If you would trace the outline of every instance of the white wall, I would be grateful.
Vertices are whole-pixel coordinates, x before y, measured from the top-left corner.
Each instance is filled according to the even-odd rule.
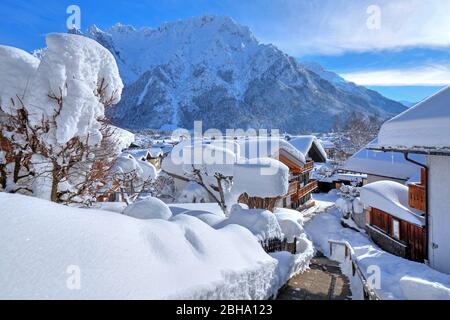
[[[436,270],[450,274],[450,157],[436,156],[429,156],[427,160],[429,168],[429,191],[430,229],[429,254],[430,266]],[[437,245],[437,248],[433,248],[433,243]]]

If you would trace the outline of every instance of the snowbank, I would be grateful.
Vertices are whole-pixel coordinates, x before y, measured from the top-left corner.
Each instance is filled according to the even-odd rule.
[[[256,239],[248,230],[234,224],[218,230],[212,228],[198,219],[184,215],[178,215],[169,221],[159,220],[139,220],[111,212],[72,208],[29,197],[0,193],[0,251],[2,255],[0,262],[0,298],[5,299],[35,298],[40,299],[263,299],[272,296],[280,286],[276,260],[265,253]],[[73,287],[79,274],[79,287]]]
[[[364,205],[379,209],[392,215],[400,219],[422,227],[425,222],[419,211],[409,207],[408,202],[408,187],[398,183],[390,181],[379,181],[367,185],[361,188],[361,194],[360,199]]]
[[[282,240],[283,236],[282,231],[277,219],[273,213],[267,210],[259,209],[244,209],[238,204],[236,204],[231,207],[229,218],[217,225],[218,229],[228,225],[234,224],[242,226],[251,231],[258,239],[260,241],[277,238]]]
[[[273,214],[274,214],[281,228],[282,232],[284,236],[288,242],[293,242],[294,238],[299,238],[304,232],[303,226],[304,220],[302,214],[297,211],[289,209],[281,208],[276,208]]]
[[[367,278],[373,276],[374,266],[380,269],[381,274],[380,281],[381,279],[380,288],[374,288],[377,293],[384,299],[449,299],[448,293],[450,289],[450,276],[432,269],[426,265],[401,258],[388,253],[382,250],[377,246],[366,236],[362,233],[354,231],[350,229],[342,227],[341,222],[341,216],[337,209],[332,209],[327,212],[317,215],[305,225],[305,230],[313,241],[315,246],[326,255],[330,256],[328,240],[346,241],[354,248],[354,257],[363,272]],[[358,277],[353,277],[351,267],[342,269],[352,281],[352,290],[355,298],[363,298],[354,295],[358,292],[355,288],[360,287],[360,281]],[[341,258],[334,255],[332,258],[336,259]]]
[[[278,160],[267,158],[258,158],[238,162],[234,167],[234,171],[233,192],[237,194],[247,193],[251,197],[261,197],[261,198],[282,196],[287,194],[289,185],[289,168]]]
[[[146,198],[146,199],[131,204],[124,209],[123,213],[128,216],[143,220],[150,219],[159,219],[168,220],[172,217],[172,213],[169,207],[165,203],[160,200],[156,198]]]

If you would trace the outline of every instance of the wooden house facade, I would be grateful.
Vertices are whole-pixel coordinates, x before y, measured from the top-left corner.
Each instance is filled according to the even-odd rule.
[[[367,231],[371,238],[376,243],[384,250],[401,257],[419,262],[424,262],[427,257],[426,227],[424,218],[426,205],[425,200],[425,192],[426,184],[425,170],[422,169],[420,183],[410,183],[407,188],[399,184],[398,185],[406,189],[407,196],[400,199],[406,198],[407,203],[400,203],[405,208],[411,211],[410,215],[404,214],[400,215],[396,212],[389,210],[390,206],[384,206],[380,200],[379,205],[373,204],[366,209],[366,213]],[[398,184],[394,182],[389,182],[392,184]],[[362,199],[365,199],[363,194]]]
[[[309,161],[302,166],[290,159],[281,153],[278,158],[278,160],[288,166],[290,174],[288,194],[282,198],[282,207],[296,209],[305,209],[314,205],[311,194],[318,188],[318,184],[316,180],[311,180],[311,173],[314,168],[314,161]]]

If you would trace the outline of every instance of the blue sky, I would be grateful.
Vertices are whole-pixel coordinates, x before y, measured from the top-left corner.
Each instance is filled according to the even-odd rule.
[[[110,0],[82,1],[48,0],[1,0],[0,5],[0,43],[15,46],[29,51],[44,46],[45,34],[51,32],[64,32],[66,28],[66,8],[73,3],[81,7],[81,26],[83,30],[93,23],[103,29],[119,22],[137,27],[146,26],[157,27],[160,23],[203,14],[229,15],[238,22],[248,26],[262,42],[272,43],[301,61],[314,61],[352,81],[372,88],[391,98],[398,100],[419,101],[450,82],[450,20],[448,16],[450,1],[438,0],[315,0],[174,0],[114,1]]]

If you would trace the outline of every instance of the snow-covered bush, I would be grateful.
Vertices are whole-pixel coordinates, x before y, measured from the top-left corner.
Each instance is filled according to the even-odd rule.
[[[251,231],[261,242],[269,239],[282,239],[283,235],[281,228],[275,215],[271,211],[260,209],[244,209],[238,204],[234,204],[231,208],[229,217],[225,220],[217,225],[216,228],[221,228],[227,225],[236,224],[244,227]]]
[[[154,182],[158,175],[157,169],[150,162],[135,159],[132,155],[126,154],[127,155],[122,155],[117,158],[111,171],[113,175],[114,183],[118,185],[119,190],[125,202],[129,204],[133,202],[144,194],[152,194],[153,192]]]
[[[165,203],[160,200],[156,198],[151,197],[144,200],[138,201],[127,206],[123,212],[125,215],[139,219],[159,219],[168,220],[172,217],[172,213],[169,207]]]
[[[208,193],[205,189],[205,188],[200,185],[196,182],[192,181],[190,181],[180,193],[177,198],[177,202],[180,203],[206,203],[210,202],[210,197]]]
[[[342,213],[345,219],[352,218],[357,224],[360,228],[364,228],[365,222],[364,206],[360,199],[360,188],[351,186],[343,185],[340,189],[338,193],[339,197],[336,201],[335,205]]]
[[[218,203],[225,214],[228,214],[228,207],[231,201],[231,191],[233,180],[233,170],[237,157],[235,153],[228,149],[214,145],[198,143],[183,148],[184,159],[183,166],[184,175],[188,181],[194,182],[202,187],[213,201]]]
[[[294,210],[283,208],[277,208],[274,213],[281,228],[282,232],[284,236],[288,242],[293,242],[295,238],[299,239],[304,233],[303,225],[304,219],[302,215],[298,213],[299,212]]]
[[[81,36],[69,34],[51,34],[46,37],[47,47],[41,61],[21,50],[0,45],[0,109],[5,114],[0,123],[0,138],[7,147],[8,164],[2,168],[2,174],[8,178],[2,186],[5,191],[27,193],[53,201],[64,202],[82,202],[93,196],[108,172],[118,151],[112,138],[113,133],[104,120],[104,108],[119,102],[123,86],[114,57],[109,51],[93,40]]]

